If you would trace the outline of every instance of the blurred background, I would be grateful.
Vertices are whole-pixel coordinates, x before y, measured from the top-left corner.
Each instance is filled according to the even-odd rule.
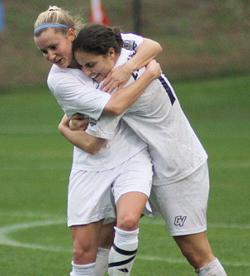
[[[112,25],[119,26],[124,32],[136,32],[160,42],[164,49],[159,59],[162,65],[163,69],[172,80],[183,80],[197,78],[205,78],[217,76],[246,74],[250,73],[250,34],[249,30],[250,24],[250,15],[249,0],[189,0],[168,1],[156,0],[152,1],[146,0],[103,0],[102,2]],[[49,5],[55,5],[66,8],[76,15],[80,15],[87,21],[90,15],[90,0],[77,0],[73,1],[61,0],[25,0],[0,0],[4,10],[4,24],[0,29],[0,58],[1,62],[0,73],[0,88],[40,85],[45,82],[46,76],[49,66],[43,59],[40,52],[36,48],[33,42],[33,24],[38,14],[47,9]]]

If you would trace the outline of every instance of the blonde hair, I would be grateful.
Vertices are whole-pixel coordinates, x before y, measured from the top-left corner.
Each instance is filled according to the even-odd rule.
[[[61,31],[59,32],[66,33],[69,27],[75,29],[77,33],[78,33],[83,26],[82,19],[78,16],[73,16],[67,11],[59,7],[55,6],[49,6],[49,8],[45,11],[39,14],[34,24],[34,30],[41,26],[45,24],[59,24],[67,26],[68,28],[55,28],[56,31]],[[45,28],[44,28],[34,34],[35,36],[39,36],[43,30],[47,29]]]

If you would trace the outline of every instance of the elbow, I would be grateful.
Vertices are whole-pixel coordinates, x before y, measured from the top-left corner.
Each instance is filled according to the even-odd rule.
[[[99,138],[98,138],[94,140],[92,139],[87,143],[85,144],[85,148],[84,150],[90,154],[93,155],[97,154],[101,149],[103,147],[106,145],[106,140]]]
[[[163,50],[163,49],[160,43],[154,40],[146,38],[144,38],[145,43],[144,45],[150,48],[151,48],[152,52],[153,50],[153,55],[156,56],[162,52]]]
[[[86,152],[91,155],[94,155],[100,150],[98,149],[92,145],[91,144],[87,144],[85,141],[84,145],[78,144],[73,144],[72,142],[72,144],[85,152]]]
[[[119,104],[112,105],[110,104],[105,107],[105,111],[112,115],[117,116],[121,115],[125,110],[122,106],[119,106]]]
[[[63,135],[63,126],[60,122],[60,124],[58,124],[58,129],[59,133]]]
[[[90,155],[94,155],[98,153],[100,149],[101,148],[92,147],[94,146],[89,146],[87,150],[87,151]]]
[[[160,54],[163,50],[163,49],[160,43],[156,42],[155,43],[155,47],[158,54]]]
[[[121,108],[117,107],[113,109],[111,113],[112,115],[117,116],[121,115],[125,110]]]

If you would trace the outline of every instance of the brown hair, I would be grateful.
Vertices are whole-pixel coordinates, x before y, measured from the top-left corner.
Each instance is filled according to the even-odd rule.
[[[107,54],[110,48],[114,48],[116,53],[120,53],[123,45],[123,42],[119,28],[113,28],[98,24],[86,24],[80,31],[77,36],[73,43],[73,51],[82,51],[92,53],[99,55],[103,55]]]

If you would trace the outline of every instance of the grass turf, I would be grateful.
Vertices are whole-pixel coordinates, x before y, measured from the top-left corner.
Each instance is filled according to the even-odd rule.
[[[68,275],[71,258],[71,239],[65,222],[67,183],[71,162],[71,146],[57,133],[57,125],[62,113],[52,97],[45,88],[21,89],[3,91],[0,96],[1,101],[0,118],[1,127],[0,132],[0,181],[1,185],[0,202],[0,275],[27,276],[55,276]],[[250,130],[249,126],[250,110],[250,79],[246,77],[239,77],[181,83],[174,85],[186,114],[209,154],[211,182],[211,190],[208,213],[209,237],[215,253],[223,262],[230,276],[248,275],[250,267],[249,257],[250,253],[249,195],[250,191],[249,181],[250,177]],[[141,223],[140,248],[133,272],[133,276],[155,276],[176,275],[185,276],[194,275],[192,268],[187,264],[172,240],[166,233],[162,220],[144,218]]]

